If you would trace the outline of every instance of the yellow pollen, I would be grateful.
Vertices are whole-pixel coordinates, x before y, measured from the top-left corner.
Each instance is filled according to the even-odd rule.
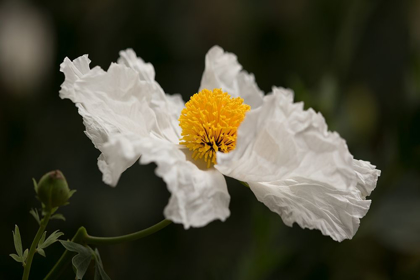
[[[216,164],[216,152],[228,153],[236,148],[237,129],[245,117],[246,112],[250,110],[250,106],[243,103],[243,99],[239,97],[233,99],[227,92],[223,92],[220,88],[212,90],[204,89],[198,93],[194,94],[186,104],[180,115],[179,122],[182,129],[180,144],[185,145],[189,150],[193,151],[192,159],[203,159],[209,168],[212,164]]]

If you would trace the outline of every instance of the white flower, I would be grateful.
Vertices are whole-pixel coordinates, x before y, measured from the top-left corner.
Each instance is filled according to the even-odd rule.
[[[228,153],[220,152],[222,144],[213,138],[210,146],[203,146],[193,153],[185,147],[197,146],[194,141],[200,137],[212,137],[199,132],[197,128],[208,134],[204,124],[200,125],[200,109],[193,106],[182,113],[186,122],[193,125],[197,135],[181,136],[180,115],[185,105],[180,95],[167,95],[154,79],[155,73],[152,65],[143,61],[131,50],[121,51],[118,63],[112,63],[107,72],[98,67],[89,69],[90,61],[86,55],[70,61],[67,57],[60,66],[65,78],[60,94],[61,98],[68,98],[74,102],[83,118],[87,135],[101,152],[98,162],[105,183],[115,187],[121,174],[137,160],[142,164],[157,163],[156,174],[164,179],[172,195],[164,212],[167,219],[183,224],[185,228],[203,226],[216,219],[224,221],[230,214],[228,206],[230,200],[224,175],[247,182],[259,201],[280,215],[286,225],[291,226],[295,222],[304,228],[318,229],[335,240],[351,239],[358,229],[360,220],[368,211],[371,201],[365,199],[375,187],[380,171],[368,162],[353,159],[344,140],[336,133],[329,132],[323,117],[312,110],[303,110],[303,103],[293,103],[293,91],[273,87],[273,92],[264,96],[256,84],[253,75],[243,71],[235,55],[225,52],[217,46],[211,49],[206,56],[206,64],[200,87],[200,98],[218,88],[234,97],[241,97],[251,108],[243,107],[242,114],[247,114],[237,131],[236,148],[234,141],[236,133],[221,129],[217,132],[224,137],[233,137],[225,148]],[[211,160],[193,159],[204,155],[217,157],[216,165],[210,164]],[[218,116],[218,121],[226,119],[226,116]],[[190,115],[198,118],[188,121]],[[188,145],[185,139],[193,139]],[[209,115],[201,118],[208,120]],[[201,107],[199,100],[195,104]],[[187,110],[199,110],[192,113]]]

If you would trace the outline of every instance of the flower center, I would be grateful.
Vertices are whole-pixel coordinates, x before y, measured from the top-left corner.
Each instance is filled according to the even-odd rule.
[[[203,159],[209,168],[211,164],[216,164],[216,152],[220,152],[227,153],[235,149],[237,134],[237,130],[241,122],[244,120],[246,112],[250,110],[250,106],[243,103],[243,99],[239,97],[233,99],[227,92],[223,92],[220,88],[212,90],[204,89],[198,93],[194,94],[186,104],[180,115],[179,122],[182,129],[180,144],[185,145],[189,150],[193,151],[192,159]]]

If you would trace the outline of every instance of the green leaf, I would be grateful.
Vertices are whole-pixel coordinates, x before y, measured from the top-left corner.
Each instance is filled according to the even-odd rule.
[[[56,229],[46,240],[46,233],[48,232],[44,232],[39,241],[37,247],[37,252],[41,255],[45,257],[46,257],[46,255],[44,249],[48,247],[52,244],[56,242],[60,236],[65,235],[57,230]]]
[[[66,221],[65,217],[61,214],[60,213],[56,213],[58,214],[54,214],[53,217],[52,215],[50,219],[54,219]]]
[[[46,237],[46,233],[47,233],[45,230],[44,232],[40,239],[39,240],[38,244],[38,248],[41,247],[41,246],[44,242]]]
[[[101,280],[99,279],[106,280],[111,280],[104,270],[103,265],[99,252],[96,247],[94,252],[95,262],[95,280]]]
[[[83,246],[77,243],[69,241],[64,241],[60,240],[60,243],[69,251],[75,252],[78,253],[74,258],[73,256],[72,263],[73,265],[76,269],[76,279],[82,279],[86,272],[92,259],[92,253],[90,248],[86,247]]]
[[[9,256],[13,258],[16,262],[22,262],[22,258],[19,256],[15,254],[10,254]]]
[[[43,249],[39,248],[37,248],[37,251],[41,256],[46,257],[45,251]]]
[[[40,223],[40,217],[37,209],[32,209],[31,208],[30,213],[35,219],[40,226],[41,221]]]
[[[41,247],[42,249],[46,248],[57,241],[58,241],[58,238],[65,234],[61,232],[60,232],[57,230],[56,230],[44,241]]]
[[[15,231],[13,232],[13,236],[15,249],[17,253],[21,258],[22,256],[22,248],[21,237],[20,233],[19,228],[16,224],[15,227]]]
[[[26,249],[23,254],[22,258],[23,262],[25,262],[27,258],[28,254],[28,249]]]
[[[39,240],[37,248],[41,249],[45,249],[46,248],[57,241],[60,236],[64,235],[64,233],[60,232],[57,230],[56,229],[45,241],[46,233],[47,232],[44,232],[40,240]]]

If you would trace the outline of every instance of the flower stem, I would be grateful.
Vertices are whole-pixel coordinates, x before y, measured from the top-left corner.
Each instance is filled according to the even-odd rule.
[[[143,238],[152,234],[164,228],[170,224],[171,224],[171,221],[166,219],[146,229],[133,233],[121,236],[113,237],[99,237],[91,236],[87,235],[84,240],[86,244],[97,245],[108,245],[117,244],[125,242],[128,242]]]
[[[80,227],[74,236],[72,242],[78,243],[84,245],[90,244],[93,245],[109,245],[116,244],[133,241],[143,238],[159,231],[169,225],[171,221],[166,219],[146,229],[130,234],[121,236],[113,237],[97,237],[88,235],[87,231],[84,227]],[[66,250],[58,261],[49,273],[43,280],[50,280],[57,279],[66,268],[68,265],[73,255],[73,254]]]
[[[39,241],[48,223],[51,216],[51,211],[48,211],[42,220],[40,224],[40,226],[36,235],[31,245],[28,255],[27,259],[26,264],[24,267],[24,271],[23,275],[22,280],[28,280],[29,278],[30,271],[33,258],[36,252],[36,249]]]

